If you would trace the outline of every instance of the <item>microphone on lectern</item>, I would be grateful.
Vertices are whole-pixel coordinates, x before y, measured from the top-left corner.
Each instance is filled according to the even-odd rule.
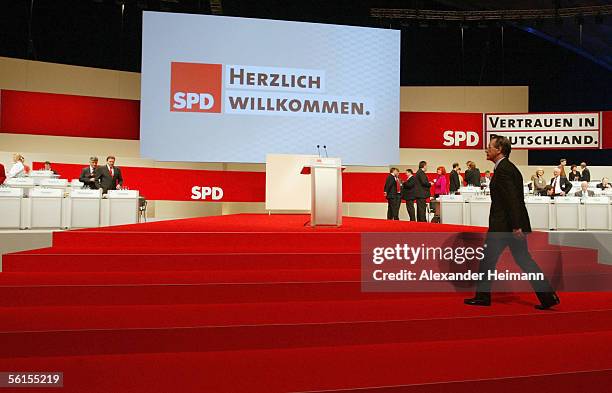
[[[324,150],[325,152],[326,158],[328,158],[328,154],[327,150],[326,145],[323,145]]]
[[[318,150],[318,155],[320,159],[321,157],[320,145],[316,145],[316,146]]]

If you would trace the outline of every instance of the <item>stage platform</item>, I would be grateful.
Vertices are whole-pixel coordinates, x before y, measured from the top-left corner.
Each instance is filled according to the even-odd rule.
[[[63,371],[65,392],[307,392],[318,391],[393,392],[554,391],[558,392],[599,391],[612,377],[612,293],[561,293],[562,304],[553,311],[536,311],[534,294],[496,294],[492,308],[463,306],[464,293],[362,293],[360,283],[360,239],[363,232],[483,232],[486,228],[354,218],[347,217],[341,228],[310,228],[307,215],[250,215],[246,214],[176,220],[85,230],[54,232],[52,247],[4,255],[4,272],[0,274],[0,370]],[[597,251],[567,246],[568,259],[576,269],[599,268]]]

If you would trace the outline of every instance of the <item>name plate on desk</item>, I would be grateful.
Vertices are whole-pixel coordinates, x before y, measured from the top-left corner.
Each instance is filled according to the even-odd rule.
[[[70,197],[73,198],[98,199],[102,197],[102,190],[100,189],[75,189],[70,192]]]
[[[530,196],[525,198],[525,202],[528,203],[543,203],[548,204],[551,202],[551,198],[548,196]]]
[[[41,186],[50,187],[65,187],[69,184],[68,183],[67,179],[45,178],[47,179],[42,179],[40,183]]]
[[[19,198],[23,196],[23,191],[25,191],[21,188],[4,187],[0,187],[0,197],[17,198],[15,197]]]
[[[62,189],[42,188],[32,188],[29,192],[29,197],[32,198],[62,198],[64,193]]]
[[[581,197],[557,197],[553,200],[558,204],[579,204],[581,199],[579,198]]]
[[[588,197],[582,198],[582,201],[586,204],[609,204],[611,199],[606,196],[594,196],[592,197]]]
[[[51,178],[59,176],[55,174],[54,175],[53,171],[41,170],[34,170],[36,171],[31,171],[29,176],[32,177],[34,177]]]
[[[70,183],[71,187],[76,189],[77,188],[82,188],[84,185],[85,184],[78,179],[73,179]]]
[[[16,178],[12,178],[5,181],[5,184],[10,186],[19,187],[33,187],[35,183],[34,184],[34,179],[25,177],[18,177]]]
[[[464,202],[464,197],[461,195],[442,195],[439,197],[440,201],[449,202],[449,201],[460,202]]]
[[[489,195],[476,195],[471,198],[470,202],[491,202],[491,199]]]
[[[107,194],[108,198],[111,199],[135,199],[139,198],[139,191],[135,190],[109,190]]]

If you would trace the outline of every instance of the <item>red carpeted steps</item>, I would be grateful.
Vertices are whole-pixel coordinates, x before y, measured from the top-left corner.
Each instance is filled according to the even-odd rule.
[[[558,393],[571,386],[601,386],[592,382],[610,376],[612,360],[612,293],[562,293],[562,303],[555,311],[539,312],[533,309],[536,299],[533,294],[495,294],[493,308],[468,307],[462,304],[465,293],[362,293],[360,279],[360,245],[363,232],[483,231],[479,228],[347,218],[342,228],[312,228],[303,226],[307,216],[240,215],[194,219],[56,233],[52,248],[12,254],[2,258],[7,273],[0,274],[0,370],[63,370],[66,392],[281,392],[322,390],[416,392],[502,390],[508,386],[544,389],[552,383]],[[610,274],[610,267],[597,265],[597,251],[548,245],[546,237],[536,237],[532,243],[534,257],[547,269],[569,275],[593,275],[593,281]],[[511,261],[508,253],[499,268]]]
[[[497,380],[503,387],[503,378],[532,377],[531,391],[545,389],[546,385],[538,384],[538,377],[552,374],[581,377],[581,373],[612,369],[612,332],[600,332],[541,336],[490,338],[469,340],[404,343],[283,349],[146,354],[0,359],[0,368],[16,370],[62,370],[65,374],[65,392],[82,392],[85,385],[87,392],[203,392],[299,392],[336,389],[353,390],[364,388],[405,385],[421,385],[428,392],[440,391],[441,383],[463,381]],[[563,387],[555,392],[567,392]],[[425,384],[433,385],[429,390]]]

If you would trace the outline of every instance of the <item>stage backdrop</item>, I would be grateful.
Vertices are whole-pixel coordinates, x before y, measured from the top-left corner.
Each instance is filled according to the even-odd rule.
[[[141,152],[143,156],[163,161],[232,162],[264,163],[267,153],[312,154],[317,152],[316,145],[326,145],[330,156],[341,157],[344,164],[385,165],[399,160],[399,98],[400,32],[396,30],[213,16],[144,12],[141,93]]]

